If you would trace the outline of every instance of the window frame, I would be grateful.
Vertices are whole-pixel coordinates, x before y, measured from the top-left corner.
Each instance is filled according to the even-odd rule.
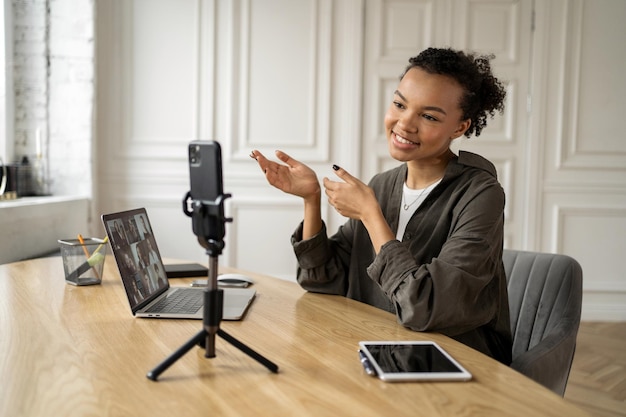
[[[0,46],[1,50],[0,55],[0,148],[0,156],[3,164],[8,164],[14,161],[14,101],[13,78],[13,42],[12,19],[12,1],[4,1],[4,7],[0,8]]]

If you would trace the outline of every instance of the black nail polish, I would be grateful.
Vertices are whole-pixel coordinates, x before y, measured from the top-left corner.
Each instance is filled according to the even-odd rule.
[[[341,168],[337,165],[333,164],[332,168],[336,171],[340,169]]]

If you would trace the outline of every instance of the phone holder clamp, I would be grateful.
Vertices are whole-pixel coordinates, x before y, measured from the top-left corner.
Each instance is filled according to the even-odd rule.
[[[223,204],[226,199],[231,197],[231,194],[223,194],[218,196],[214,201],[206,200],[195,200],[191,195],[191,191],[188,191],[183,199],[182,205],[183,211],[187,216],[192,218],[192,227],[194,234],[197,236],[199,244],[206,249],[209,255],[220,255],[225,245],[223,239],[224,235],[223,228],[216,226],[220,223],[233,222],[232,218],[225,217],[223,213]],[[217,232],[221,229],[221,233]]]

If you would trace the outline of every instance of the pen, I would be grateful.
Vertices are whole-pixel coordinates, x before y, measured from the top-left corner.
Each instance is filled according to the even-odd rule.
[[[372,366],[369,360],[362,350],[359,350],[358,353],[359,353],[360,361],[366,373],[371,376],[375,376],[376,375],[376,371],[375,370]]]
[[[99,252],[103,245],[107,243],[108,241],[108,236],[105,236],[103,240],[102,239],[102,243],[98,246],[94,252],[95,253]]]

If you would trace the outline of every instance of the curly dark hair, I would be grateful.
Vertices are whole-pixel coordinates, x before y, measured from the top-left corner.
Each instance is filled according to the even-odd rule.
[[[492,73],[490,61],[495,55],[477,55],[447,48],[442,49],[434,48],[428,48],[416,56],[409,59],[409,64],[400,78],[402,79],[410,69],[417,67],[431,74],[440,74],[453,78],[461,85],[465,92],[461,100],[460,107],[463,112],[463,120],[471,119],[471,124],[465,134],[468,138],[473,134],[479,136],[486,125],[488,116],[493,117],[496,110],[502,114],[504,110],[504,101],[506,92],[502,84]]]

